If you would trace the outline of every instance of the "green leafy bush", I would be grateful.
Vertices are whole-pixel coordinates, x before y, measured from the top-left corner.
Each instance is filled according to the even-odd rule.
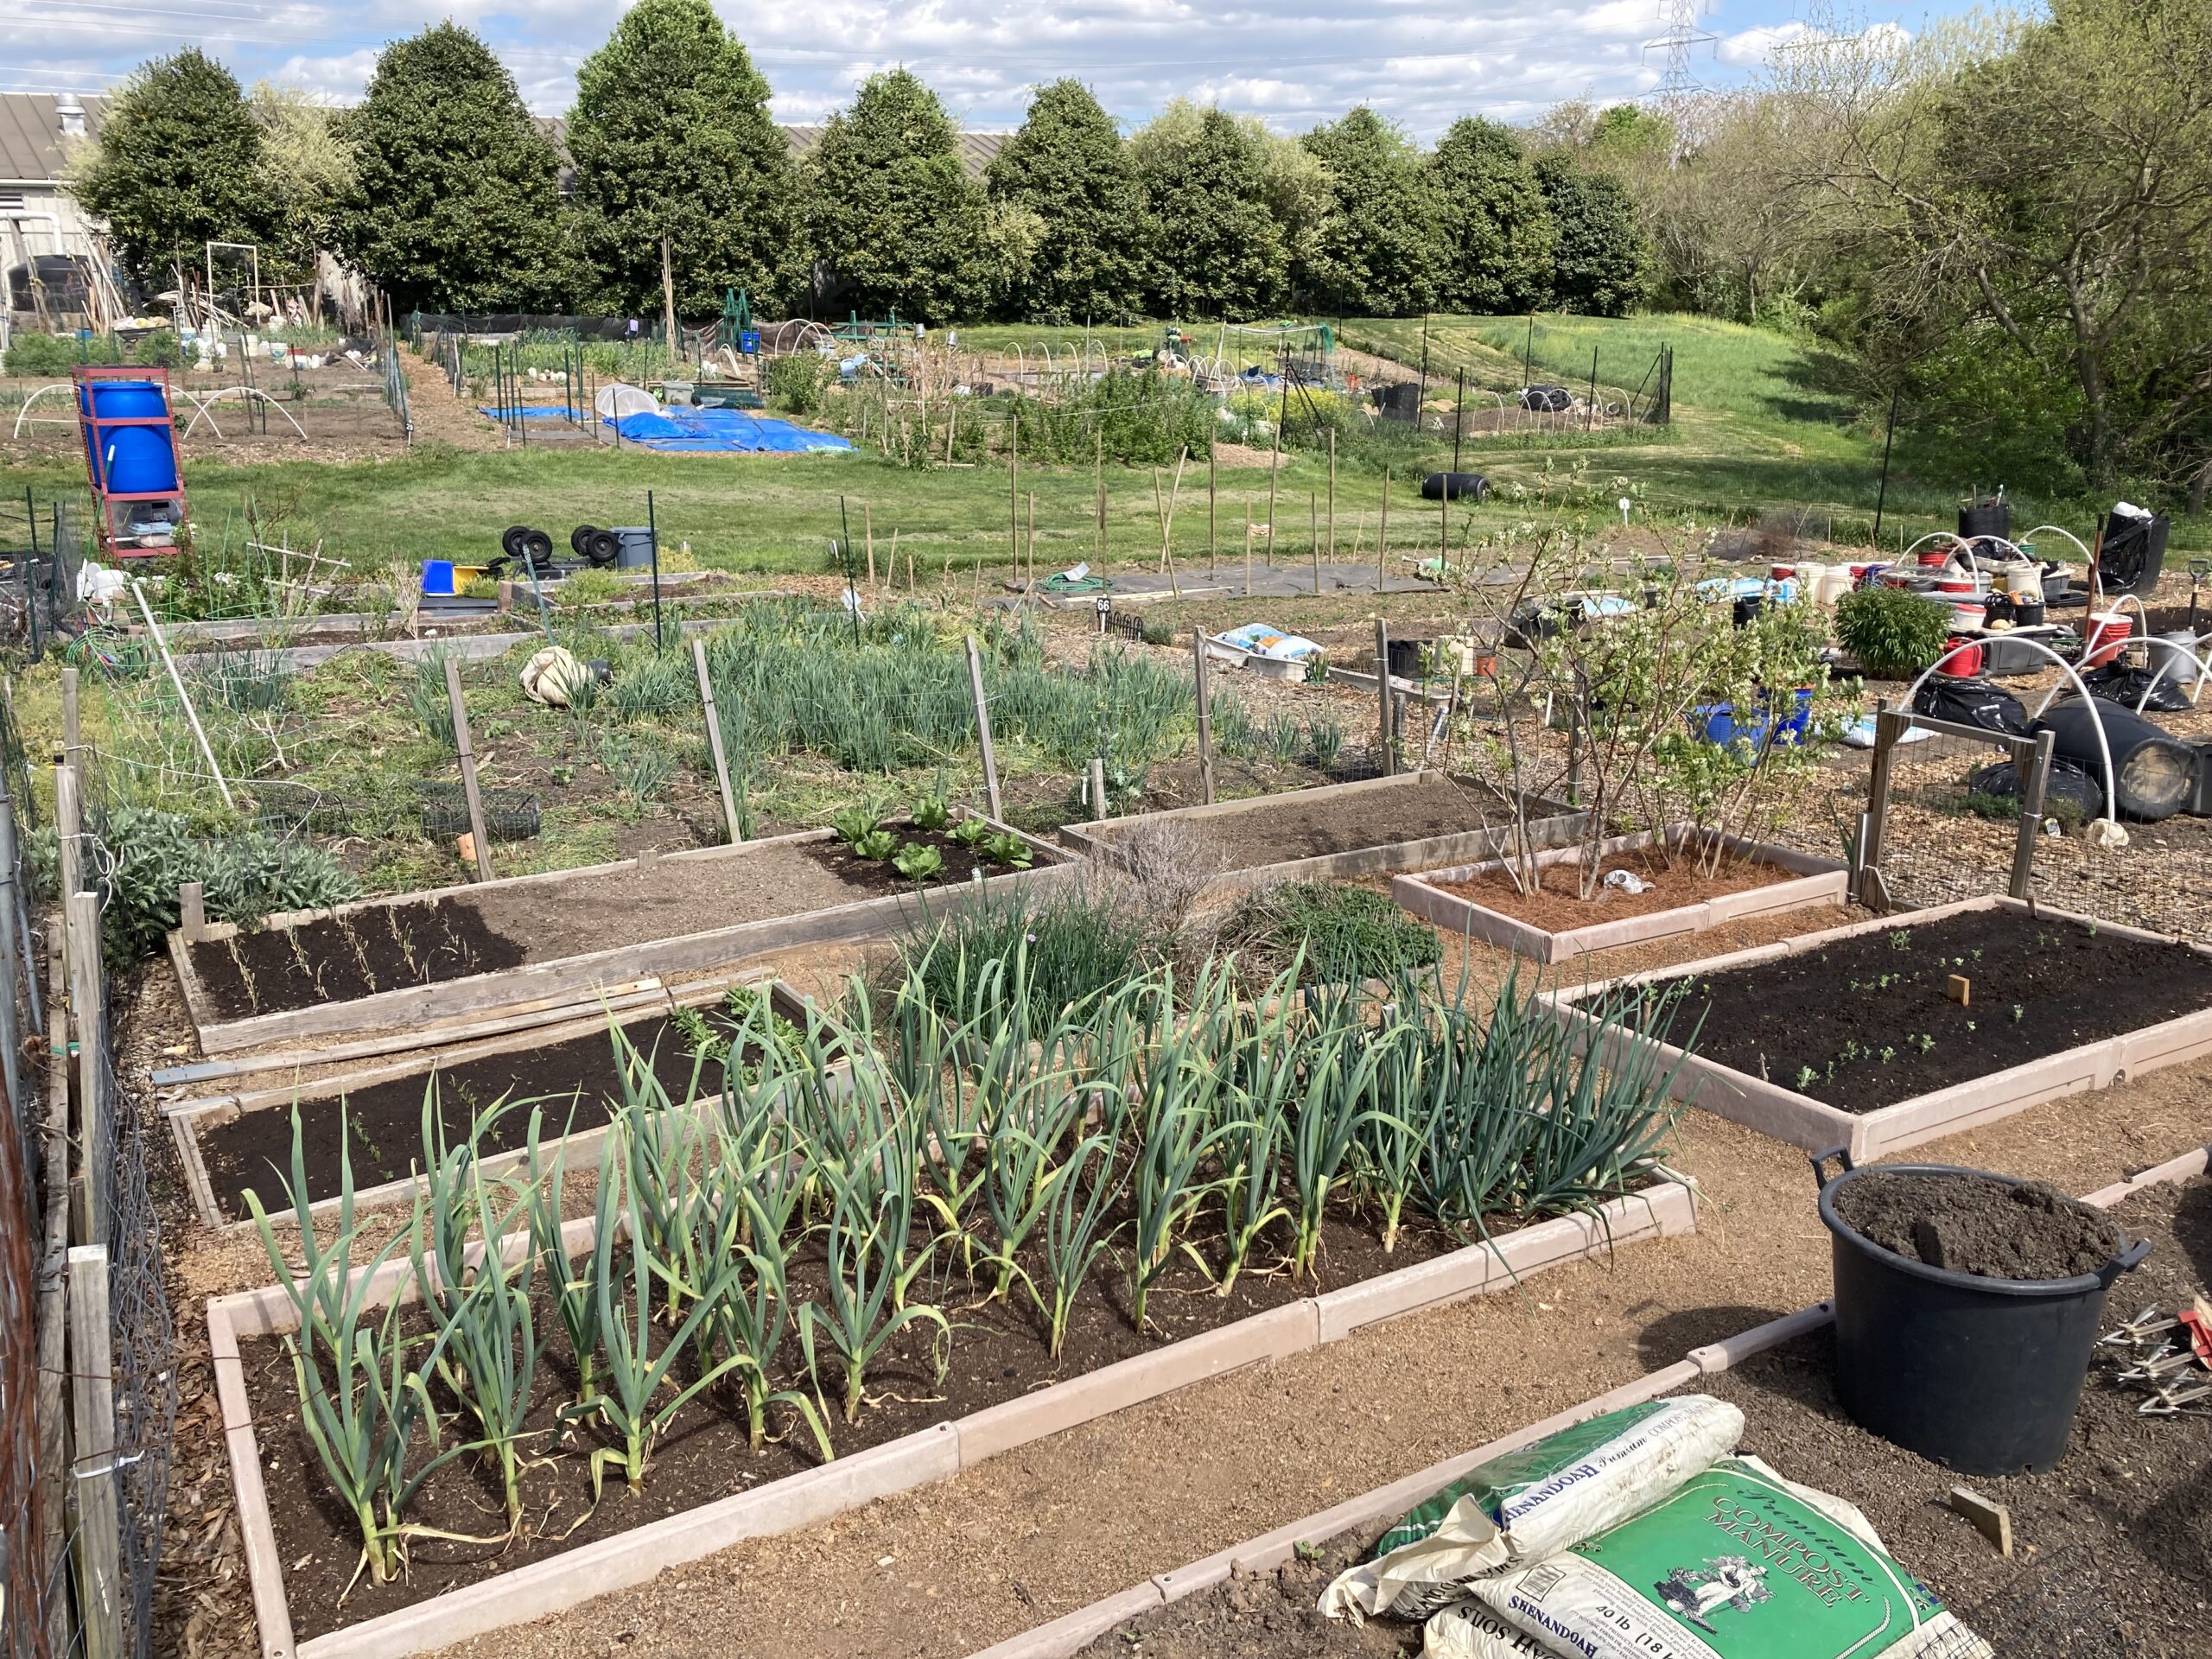
[[[123,344],[105,334],[82,340],[73,334],[18,334],[10,345],[5,357],[5,372],[10,375],[66,377],[73,366],[84,364],[110,365],[125,364],[140,366],[181,367],[181,355],[175,333],[164,329]]]
[[[1936,661],[1951,631],[1950,612],[1947,606],[1904,589],[1879,586],[1855,590],[1845,595],[1836,606],[1836,638],[1869,673],[1884,677],[1910,678]]]
[[[1310,978],[1326,982],[1383,978],[1435,963],[1441,955],[1435,931],[1406,914],[1388,895],[1337,882],[1295,882],[1246,895],[1221,930],[1221,944],[1248,956],[1250,966],[1266,976],[1281,969],[1303,946]]]
[[[251,828],[213,838],[195,832],[189,819],[181,815],[128,806],[109,809],[96,830],[103,855],[87,861],[86,868],[103,882],[105,948],[111,964],[119,969],[156,952],[181,920],[178,889],[185,882],[200,882],[207,917],[247,925],[272,912],[324,908],[359,896],[356,880],[323,850]],[[54,832],[49,826],[31,836],[29,848],[35,885],[48,897],[58,896],[59,864]]]
[[[792,415],[809,416],[819,411],[823,402],[824,385],[832,368],[827,360],[810,352],[768,359],[766,375],[768,393],[772,401]]]

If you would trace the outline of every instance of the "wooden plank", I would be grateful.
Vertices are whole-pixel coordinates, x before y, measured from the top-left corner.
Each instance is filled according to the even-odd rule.
[[[2041,834],[2055,753],[2055,733],[2048,729],[2037,733],[2026,763],[2026,774],[2022,783],[2020,819],[2008,887],[2009,896],[2024,900],[2029,895],[2034,855]]]
[[[65,666],[60,671],[64,731],[64,760],[72,766],[79,764],[81,741],[79,669]]]
[[[99,894],[84,891],[72,895],[67,903],[71,1020],[77,1046],[78,1110],[77,1143],[80,1156],[77,1237],[95,1243],[108,1237],[108,1211],[92,1164],[103,1147],[112,1157],[111,1128],[101,1071],[104,1025]]]
[[[1859,854],[1861,870],[1860,902],[1872,904],[1879,899],[1879,908],[1887,908],[1888,892],[1879,868],[1885,838],[1896,746],[1913,723],[1910,715],[1888,709],[1885,704],[1877,712],[1875,741],[1870,772],[1867,810]]]
[[[1913,714],[1910,717],[1910,725],[1914,728],[1937,735],[1986,744],[2003,748],[2016,760],[2024,760],[2032,750],[2032,740],[1971,725]]]
[[[729,842],[734,844],[744,839],[741,834],[702,638],[692,641],[695,666],[702,699],[709,745]]]
[[[468,812],[475,863],[480,880],[490,880],[493,875],[481,798],[461,683],[458,661],[449,656],[444,662],[445,678]],[[664,257],[667,250],[664,238]]]
[[[104,1244],[70,1248],[67,1257],[68,1357],[75,1437],[72,1472],[77,1523],[74,1542],[79,1616],[83,1630],[83,1659],[120,1659],[123,1652],[120,1555],[120,1507],[113,1462],[115,1452],[108,1251]]]
[[[38,1367],[37,1408],[41,1583],[60,1584],[67,1549],[65,1526],[67,1415],[64,1395],[67,1376],[67,1261],[68,1249],[70,1146],[68,1122],[69,1072],[64,1040],[48,1045],[44,1151],[47,1199],[43,1246],[39,1264],[36,1339]],[[48,932],[49,1033],[60,1033],[65,1018],[65,969],[59,918]],[[69,1650],[63,1598],[55,1598],[48,1617],[48,1648],[56,1656]]]
[[[196,881],[181,883],[179,888],[180,930],[188,944],[197,941],[204,933],[206,927],[203,884]]]
[[[979,652],[974,635],[966,637],[966,657],[985,778],[988,814],[994,821],[1001,818],[1001,800],[995,752],[982,679]]]
[[[82,815],[79,777],[75,766],[63,762],[54,767],[55,817],[60,890],[65,895],[77,892],[82,887]]]

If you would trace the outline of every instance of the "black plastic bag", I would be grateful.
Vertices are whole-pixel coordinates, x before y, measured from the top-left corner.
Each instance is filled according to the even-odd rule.
[[[2082,673],[2082,679],[2092,695],[2133,710],[2155,678],[2158,683],[2142,706],[2145,712],[2179,713],[2191,707],[2185,686],[2169,670],[2161,678],[2155,669],[2113,663]]]
[[[1931,718],[2014,735],[2027,736],[2030,728],[2024,706],[2012,694],[1985,679],[1936,675],[1924,682],[1915,699],[1914,712]]]
[[[2071,823],[2088,823],[2104,816],[2103,790],[2095,775],[2085,766],[2065,757],[2054,757],[2046,794],[2044,817]],[[1970,808],[1986,817],[2018,817],[2021,785],[2018,772],[2008,760],[1977,770],[1967,780]],[[2002,813],[1993,809],[1996,803],[2008,804]]]

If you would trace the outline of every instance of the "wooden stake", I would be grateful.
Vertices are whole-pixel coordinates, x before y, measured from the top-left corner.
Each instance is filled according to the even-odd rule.
[[[704,639],[695,637],[692,642],[696,671],[700,690],[711,754],[730,844],[743,841],[706,655]]]
[[[1103,428],[1096,435],[1095,476],[1095,560],[1103,575],[1106,556],[1106,500],[1103,474]]]
[[[1395,757],[1391,744],[1391,677],[1389,669],[1389,639],[1385,620],[1378,615],[1374,626],[1382,764],[1384,776],[1396,776]]]
[[[180,930],[188,944],[197,942],[204,933],[206,926],[203,883],[197,881],[180,883]]]
[[[2055,751],[2055,734],[2046,729],[2037,733],[2021,791],[2021,817],[2008,887],[2010,896],[2021,900],[2028,899],[2035,852],[2041,833]]]
[[[1019,423],[1017,416],[1013,422],[1011,434],[1009,493],[1009,524],[1010,552],[1018,580],[1020,574],[1022,562],[1018,517],[1020,495],[1019,482]]]
[[[71,1188],[76,1237],[92,1242],[109,1237],[109,1213],[92,1165],[99,1148],[112,1158],[111,1108],[104,1086],[100,1063],[104,1027],[100,905],[98,893],[87,891],[70,894],[65,905],[71,1015],[77,1045],[79,1119],[77,1128],[78,1165]]]
[[[1391,471],[1386,467],[1382,492],[1376,558],[1376,584],[1378,595],[1382,592],[1387,563],[1388,510],[1390,493]]]
[[[1255,531],[1249,497],[1245,504],[1244,542],[1244,581],[1243,595],[1249,601],[1252,595],[1253,578],[1253,564],[1252,546]]]
[[[1327,486],[1327,526],[1330,558],[1333,563],[1338,547],[1336,520],[1336,434],[1332,427],[1329,436],[1329,465]]]
[[[82,820],[78,769],[64,762],[54,767],[54,792],[56,805],[57,849],[61,892],[66,895],[81,888],[82,849]]]
[[[74,1433],[72,1483],[78,1522],[75,1546],[79,1611],[84,1631],[83,1659],[119,1659],[123,1652],[118,1484],[114,1477],[114,1401],[108,1248],[101,1244],[71,1247],[67,1256],[68,1351]]]
[[[75,667],[64,667],[61,671],[61,687],[64,728],[64,760],[72,766],[78,763],[81,747],[79,671]]]
[[[1027,525],[1026,529],[1027,581],[1026,593],[1028,599],[1033,604],[1037,596],[1037,580],[1035,569],[1034,493],[1030,491],[1027,497]]]
[[[461,685],[458,660],[449,657],[444,661],[445,677],[462,777],[479,880],[490,880],[493,874],[481,798]]]
[[[1092,822],[1103,821],[1108,816],[1105,797],[1104,765],[1103,758],[1094,757],[1089,762],[1088,769],[1090,817]]]
[[[1000,788],[978,648],[973,633],[966,637],[966,651],[972,698],[985,777],[987,807],[989,817],[996,822],[1001,816]]]
[[[873,546],[872,521],[869,505],[863,501],[863,519],[868,584],[871,596],[874,596],[878,589],[877,567]]]
[[[1276,546],[1274,534],[1276,519],[1275,510],[1279,466],[1281,456],[1281,420],[1277,423],[1274,445],[1270,458],[1267,527],[1270,545],[1271,559]]]
[[[235,802],[218,765],[194,704],[184,686],[159,625],[156,622],[140,582],[134,580],[131,584],[133,594],[188,717],[191,728],[226,808],[235,808]]]
[[[672,372],[678,360],[679,344],[673,293],[671,255],[670,238],[664,234],[661,238],[661,259],[663,269],[665,343]]]
[[[1214,785],[1211,727],[1210,671],[1203,626],[1194,627],[1194,660],[1197,742],[1202,802],[1207,805],[1214,803]]]
[[[1208,530],[1209,578],[1217,575],[1217,471],[1216,457],[1210,444],[1209,457],[1208,503],[1209,512]]]
[[[1321,588],[1318,497],[1313,493],[1309,493],[1309,556],[1311,563],[1313,590],[1315,598],[1320,596]]]

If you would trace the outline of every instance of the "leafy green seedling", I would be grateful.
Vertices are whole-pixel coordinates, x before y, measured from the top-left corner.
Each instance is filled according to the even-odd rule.
[[[853,850],[861,857],[875,861],[882,861],[891,859],[899,848],[898,837],[890,831],[878,829],[869,830],[853,842]]]
[[[893,865],[901,875],[918,883],[925,881],[943,872],[944,861],[942,853],[935,847],[921,843],[912,843],[901,849],[893,860]]]

